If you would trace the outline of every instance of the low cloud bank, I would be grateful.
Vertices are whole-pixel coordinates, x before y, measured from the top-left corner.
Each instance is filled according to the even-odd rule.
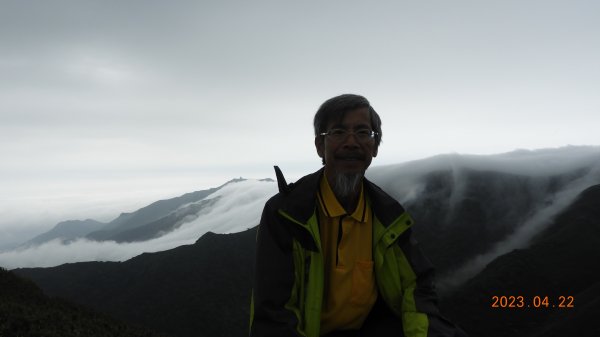
[[[558,149],[520,150],[502,154],[481,156],[450,154],[402,164],[385,166],[372,169],[368,176],[374,181],[385,187],[404,204],[420,197],[423,192],[426,183],[421,177],[428,173],[445,170],[451,171],[453,188],[450,198],[450,206],[456,205],[462,199],[465,186],[464,172],[468,170],[499,172],[532,177],[547,177],[573,173],[579,171],[579,175],[554,194],[546,194],[542,207],[537,208],[526,221],[504,240],[489,248],[487,252],[473,258],[453,273],[442,277],[437,281],[441,292],[447,292],[479,273],[488,264],[498,257],[515,249],[526,248],[533,237],[551,225],[553,218],[571,204],[580,193],[588,187],[600,183],[600,146],[569,146]],[[547,186],[536,186],[542,191]],[[548,181],[540,180],[541,184]]]
[[[466,263],[454,273],[439,280],[438,284],[441,291],[447,292],[463,283],[480,272],[491,262],[498,257],[517,249],[526,248],[534,236],[547,228],[552,224],[552,220],[567,207],[572,204],[580,193],[590,186],[600,183],[600,164],[596,164],[588,173],[572,182],[563,190],[555,194],[551,199],[546,202],[546,206],[536,210],[530,218],[517,229],[514,233],[504,240],[491,247],[487,253],[477,256]]]
[[[59,240],[54,240],[37,246],[7,251],[0,253],[0,266],[10,269],[22,267],[49,267],[67,263],[86,261],[123,261],[146,252],[153,252],[167,250],[183,245],[193,244],[197,239],[209,231],[219,233],[231,233],[245,230],[258,224],[264,203],[276,193],[277,185],[273,182],[249,180],[230,184],[208,196],[203,200],[212,199],[216,200],[209,208],[202,211],[191,221],[184,223],[176,230],[158,238],[142,242],[124,243],[117,243],[113,241],[96,242],[85,239],[80,239],[67,243],[63,243]]]
[[[472,259],[455,273],[440,280],[441,287],[450,288],[465,281],[480,271],[495,258],[514,249],[527,246],[532,237],[550,224],[550,220],[572,202],[579,193],[589,186],[600,183],[600,147],[567,147],[558,149],[531,151],[519,151],[503,154],[487,156],[461,155],[442,155],[423,160],[394,165],[375,167],[369,170],[368,177],[404,203],[420,197],[424,187],[423,176],[431,172],[451,169],[454,177],[452,198],[460,201],[461,173],[466,169],[504,172],[532,176],[549,176],[580,169],[584,172],[562,190],[555,193],[514,233],[505,240],[490,248],[488,252]],[[0,266],[10,269],[21,267],[48,267],[67,263],[85,261],[123,261],[143,253],[161,251],[193,243],[206,232],[225,233],[239,232],[253,227],[259,223],[264,203],[277,192],[276,182],[248,180],[229,184],[202,200],[213,200],[196,215],[186,218],[179,228],[156,239],[134,243],[99,242],[82,239],[66,243],[56,240],[37,246],[0,252]]]
[[[529,176],[550,176],[597,165],[600,161],[600,146],[568,146],[554,149],[526,150],[520,150],[494,155],[475,155],[445,154],[411,162],[374,167],[367,172],[367,177],[389,190],[403,203],[410,201],[419,196],[424,186],[420,178],[429,173],[444,170],[450,170],[454,176],[455,189],[462,189],[460,175],[466,170],[490,171]]]

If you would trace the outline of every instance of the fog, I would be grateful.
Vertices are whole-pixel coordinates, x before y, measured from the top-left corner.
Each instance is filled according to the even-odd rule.
[[[142,242],[126,243],[117,243],[113,241],[99,242],[81,239],[65,244],[58,240],[54,240],[35,247],[31,247],[2,252],[0,254],[0,266],[10,269],[21,267],[49,267],[67,263],[86,261],[123,261],[143,253],[161,251],[193,243],[206,232],[229,233],[242,231],[255,226],[259,223],[262,208],[269,197],[276,193],[276,184],[272,182],[253,180],[249,180],[227,185],[203,200],[213,199],[217,200],[208,209],[204,209],[196,218],[189,222],[184,223],[176,230],[158,238]]]
[[[598,1],[581,0],[561,1],[385,1],[374,4],[362,1],[177,1],[35,1],[3,0],[0,6],[0,191],[0,247],[29,238],[61,220],[90,217],[104,222],[157,199],[216,186],[236,176],[263,178],[272,173],[271,165],[317,165],[310,120],[324,100],[342,93],[359,93],[368,98],[383,120],[384,141],[376,163],[392,164],[448,153],[494,154],[522,147],[528,149],[600,143],[599,132],[600,25]]]
[[[409,202],[419,197],[423,191],[425,182],[419,178],[432,171],[451,170],[453,178],[453,188],[450,198],[451,210],[463,197],[464,183],[463,174],[465,170],[500,172],[535,177],[560,175],[582,169],[585,173],[570,183],[563,189],[554,194],[544,195],[543,206],[533,210],[529,218],[511,235],[504,240],[489,248],[486,253],[473,258],[456,271],[438,279],[438,286],[442,292],[449,291],[480,272],[485,266],[496,258],[513,250],[527,247],[532,238],[551,224],[554,217],[571,204],[580,193],[588,187],[600,183],[600,146],[568,146],[559,149],[519,150],[502,154],[486,156],[448,154],[403,164],[378,167],[371,169],[368,175],[374,182],[387,187],[388,191],[403,203]],[[543,189],[543,186],[533,187]]]
[[[577,195],[589,186],[600,183],[600,147],[569,147],[528,151],[522,150],[496,155],[469,155],[449,154],[401,164],[375,167],[369,169],[367,176],[402,202],[408,202],[421,196],[423,184],[422,177],[432,171],[451,169],[455,178],[452,199],[458,202],[461,198],[461,172],[468,169],[475,170],[504,172],[532,176],[550,176],[582,169],[582,174],[556,193],[545,196],[543,206],[533,211],[530,216],[513,234],[489,249],[485,254],[474,257],[454,273],[438,280],[441,289],[449,289],[463,282],[476,274],[497,257],[514,249],[527,247],[531,239],[550,224],[553,217],[574,201]],[[71,262],[88,261],[123,261],[145,252],[156,252],[194,243],[200,237],[208,231],[219,233],[233,233],[251,228],[258,224],[264,203],[277,192],[276,182],[246,180],[228,184],[202,200],[212,200],[211,204],[195,215],[186,219],[179,228],[156,239],[133,243],[97,242],[81,239],[65,244],[57,240],[35,247],[23,248],[0,253],[0,266],[11,269],[21,267],[49,267]]]
[[[573,202],[582,191],[591,186],[600,183],[600,157],[597,157],[595,165],[591,167],[588,173],[569,184],[565,189],[558,192],[551,197],[545,200],[544,207],[536,209],[530,217],[511,235],[504,240],[498,243],[489,249],[487,253],[477,256],[466,263],[458,270],[444,278],[437,280],[440,290],[446,292],[451,290],[477,274],[484,269],[487,264],[491,262],[499,256],[510,252],[515,249],[519,249],[526,248],[533,237],[551,225],[554,218]]]
[[[479,273],[491,262],[498,257],[517,249],[526,248],[533,237],[552,224],[552,219],[573,202],[579,193],[589,186],[600,183],[600,171],[597,166],[594,173],[586,176],[580,179],[569,188],[557,193],[555,197],[548,202],[548,206],[543,208],[537,209],[531,217],[517,229],[518,230],[504,240],[494,245],[484,254],[479,255],[471,259],[458,269],[449,275],[445,275],[437,280],[438,287],[442,293],[447,293]]]

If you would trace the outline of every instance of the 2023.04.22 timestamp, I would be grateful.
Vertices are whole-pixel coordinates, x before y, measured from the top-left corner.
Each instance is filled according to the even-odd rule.
[[[518,295],[519,296],[497,296],[492,296],[491,307],[494,308],[518,308],[516,309],[525,308],[574,308],[574,296],[559,296],[555,298],[552,298],[548,296],[534,296],[530,298]]]

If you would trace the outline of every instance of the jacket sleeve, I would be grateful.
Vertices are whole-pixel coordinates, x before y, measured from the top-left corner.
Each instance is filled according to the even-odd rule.
[[[403,288],[402,318],[405,337],[467,337],[467,334],[461,329],[443,317],[439,311],[434,279],[434,269],[432,264],[422,253],[417,242],[413,237],[411,228],[399,238],[398,243],[403,253],[411,267],[414,274],[412,277],[406,277],[402,280]]]
[[[297,332],[298,318],[293,309],[285,306],[290,299],[294,281],[294,267],[292,251],[292,237],[285,225],[281,221],[281,217],[276,214],[277,210],[273,201],[277,196],[267,202],[264,208],[258,230],[257,239],[254,281],[250,328],[250,336],[255,337],[295,337],[301,335]]]

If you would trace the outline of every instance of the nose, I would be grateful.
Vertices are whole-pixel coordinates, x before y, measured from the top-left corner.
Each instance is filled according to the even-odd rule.
[[[348,134],[343,141],[342,146],[345,147],[354,148],[358,148],[359,146],[358,136],[353,132],[349,132]]]

